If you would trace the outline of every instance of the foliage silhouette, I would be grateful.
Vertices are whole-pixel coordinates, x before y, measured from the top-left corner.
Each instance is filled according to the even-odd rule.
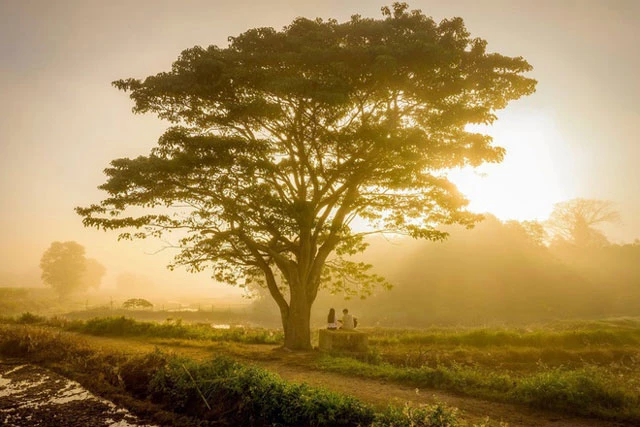
[[[94,259],[89,259],[85,258],[85,248],[76,242],[72,241],[66,242],[53,242],[49,248],[44,252],[40,262],[40,267],[42,271],[41,277],[44,282],[52,287],[58,294],[62,298],[67,297],[69,294],[92,287],[98,288],[102,277],[105,273],[105,269],[99,262]]]
[[[77,210],[85,225],[106,229],[126,229],[121,238],[159,237],[173,231],[180,235],[175,263],[196,272],[211,267],[217,280],[243,286],[250,280],[265,286],[278,306],[288,349],[310,349],[309,310],[321,287],[366,297],[375,285],[389,286],[383,278],[371,272],[368,264],[351,260],[349,256],[365,250],[364,235],[375,233],[397,233],[430,240],[443,240],[448,234],[436,228],[438,224],[460,224],[470,227],[482,217],[465,211],[466,200],[443,174],[448,168],[502,161],[504,149],[493,146],[491,137],[466,130],[467,123],[493,123],[496,110],[535,90],[536,81],[523,75],[532,68],[524,59],[486,52],[486,40],[471,38],[460,17],[437,22],[401,2],[382,9],[383,19],[369,19],[356,15],[348,21],[297,19],[281,31],[260,27],[231,38],[229,46],[185,49],[170,70],[142,80],[130,79],[114,81],[116,87],[130,93],[135,113],[153,113],[172,123],[149,156],[113,160],[106,172],[108,181],[100,187],[109,194],[101,203]],[[369,231],[359,231],[352,225],[357,217],[369,222]]]
[[[547,222],[547,226],[558,243],[567,242],[579,247],[599,247],[609,244],[606,236],[594,227],[606,223],[619,221],[620,215],[611,201],[578,198],[555,204],[554,209]]]
[[[154,306],[152,303],[145,299],[137,298],[132,298],[134,299],[129,299],[124,302],[123,304],[123,308],[129,309],[142,308],[153,308]]]

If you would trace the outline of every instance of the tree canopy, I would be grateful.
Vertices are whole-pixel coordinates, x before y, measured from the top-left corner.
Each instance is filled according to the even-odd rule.
[[[126,309],[147,308],[152,308],[155,306],[147,300],[146,299],[138,298],[132,298],[134,299],[129,299],[124,302],[123,303],[122,307]]]
[[[85,225],[106,229],[124,229],[121,238],[141,238],[178,232],[176,263],[197,271],[210,267],[218,281],[241,285],[252,279],[264,284],[280,309],[288,348],[309,348],[309,310],[320,288],[369,295],[373,285],[387,282],[369,271],[370,265],[349,260],[349,256],[365,249],[364,236],[373,233],[398,233],[433,240],[445,239],[446,233],[437,229],[438,224],[473,225],[481,216],[465,211],[466,199],[446,177],[446,169],[503,160],[504,149],[492,145],[492,137],[467,130],[467,124],[494,122],[496,110],[504,108],[509,101],[534,92],[536,81],[523,75],[532,68],[523,58],[490,53],[484,40],[471,37],[461,18],[446,19],[438,23],[418,10],[410,11],[404,2],[383,8],[382,20],[354,16],[348,21],[298,18],[280,31],[259,27],[230,38],[228,47],[195,47],[183,51],[170,70],[141,80],[132,78],[113,82],[116,87],[130,93],[135,113],[153,113],[172,123],[148,157],[115,159],[105,171],[108,181],[100,187],[109,194],[101,203],[77,209]],[[354,227],[356,219],[367,226]]]
[[[548,227],[556,242],[567,242],[579,247],[599,247],[608,244],[608,239],[597,227],[603,224],[619,221],[620,215],[613,202],[604,200],[577,198],[555,204],[552,212],[547,222]]]
[[[87,259],[85,256],[85,248],[78,243],[73,241],[61,242],[56,241],[44,252],[40,262],[40,267],[42,271],[41,277],[44,282],[52,287],[61,297],[65,297],[74,292],[98,287],[106,270],[99,262],[94,259]]]

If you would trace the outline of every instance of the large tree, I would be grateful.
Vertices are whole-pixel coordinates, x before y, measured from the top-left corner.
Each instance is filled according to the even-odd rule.
[[[256,28],[229,39],[228,47],[196,47],[183,51],[170,70],[141,80],[131,78],[114,82],[115,87],[130,93],[135,113],[154,113],[173,124],[148,156],[116,159],[106,171],[107,182],[100,187],[109,194],[101,203],[77,210],[86,226],[123,230],[121,238],[142,238],[178,231],[176,263],[197,271],[211,267],[217,280],[241,285],[252,279],[265,286],[280,309],[287,349],[310,349],[309,313],[320,287],[369,294],[373,285],[385,281],[368,270],[370,266],[350,260],[348,256],[365,249],[364,234],[394,232],[437,241],[447,236],[436,225],[458,223],[471,227],[480,217],[464,210],[467,201],[445,177],[448,168],[502,161],[504,149],[492,145],[491,137],[467,130],[468,123],[493,123],[496,110],[504,108],[509,101],[534,92],[536,81],[523,75],[532,68],[524,59],[487,52],[485,40],[470,37],[460,17],[436,22],[419,11],[410,11],[405,3],[383,8],[383,19],[368,19],[357,15],[342,24],[332,20],[298,18],[284,29]],[[353,227],[356,217],[368,222],[368,227]]]
[[[75,241],[57,242],[52,243],[48,249],[44,252],[40,262],[40,267],[42,271],[41,277],[44,282],[49,285],[63,298],[74,292],[85,291],[90,288],[98,288],[106,271],[105,267],[96,260],[92,258],[85,258],[85,247]]]
[[[552,212],[546,224],[556,242],[567,242],[579,248],[594,247],[601,247],[608,244],[608,240],[602,231],[596,228],[604,224],[620,221],[620,214],[613,202],[605,200],[577,198],[555,204]]]
[[[42,273],[41,277],[44,282],[52,287],[61,298],[63,298],[83,287],[83,283],[86,267],[85,248],[81,245],[74,241],[60,242],[57,241],[52,243],[48,249],[44,252],[40,262]]]

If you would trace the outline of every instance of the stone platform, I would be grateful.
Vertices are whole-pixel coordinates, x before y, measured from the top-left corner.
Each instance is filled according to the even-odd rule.
[[[329,352],[334,351],[357,352],[367,352],[368,346],[368,334],[355,330],[337,330],[319,329],[319,350]]]

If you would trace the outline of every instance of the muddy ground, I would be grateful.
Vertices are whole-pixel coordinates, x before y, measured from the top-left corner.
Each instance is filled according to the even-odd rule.
[[[47,427],[51,426],[78,427],[127,427],[142,426],[153,427],[132,415],[126,409],[118,407],[111,402],[94,395],[77,383],[46,369],[14,360],[0,360],[0,426],[25,427]]]

